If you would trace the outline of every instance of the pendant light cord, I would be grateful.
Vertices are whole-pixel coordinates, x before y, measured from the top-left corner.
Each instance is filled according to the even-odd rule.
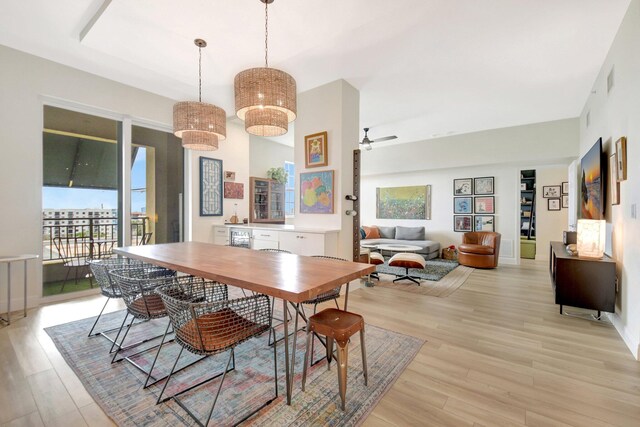
[[[268,68],[268,2],[265,1],[265,68]]]
[[[202,49],[199,45],[199,102],[202,102],[201,95],[201,85],[202,76],[201,69],[201,53]]]

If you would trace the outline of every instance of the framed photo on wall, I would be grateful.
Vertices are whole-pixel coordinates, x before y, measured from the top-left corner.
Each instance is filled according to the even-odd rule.
[[[618,165],[617,157],[617,153],[615,153],[610,156],[609,166],[609,170],[611,187],[611,205],[620,205],[620,184],[617,180],[618,173],[617,169]]]
[[[472,231],[472,222],[473,216],[469,215],[454,215],[454,232],[468,232]]]
[[[494,196],[485,196],[481,197],[474,197],[474,214],[491,214],[495,213],[495,208],[494,203],[495,199]]]
[[[546,198],[559,198],[561,195],[561,188],[560,184],[555,186],[543,186],[543,197]]]
[[[548,210],[551,211],[557,211],[561,210],[561,206],[560,202],[561,202],[559,198],[552,198],[548,199]]]
[[[324,166],[328,166],[328,147],[327,149],[328,142],[327,131],[305,136],[305,167],[308,168]]]
[[[475,195],[489,195],[494,194],[494,177],[482,177],[474,179],[474,185]]]
[[[204,157],[200,157],[200,216],[223,216],[223,177],[222,160]]]
[[[473,212],[472,201],[472,197],[454,197],[454,214],[472,214]]]
[[[569,193],[569,183],[567,182],[562,182],[562,194],[564,195],[568,195]]]
[[[562,208],[568,208],[569,206],[569,196],[567,195],[563,195],[562,198]]]
[[[474,220],[475,226],[474,231],[489,231],[491,232],[495,231],[495,215],[475,215]]]
[[[623,181],[627,179],[627,151],[626,147],[627,143],[626,137],[622,137],[616,141],[617,168],[617,181]]]
[[[473,178],[465,178],[463,179],[454,179],[453,183],[454,191],[453,190],[454,196],[460,196],[473,195]]]

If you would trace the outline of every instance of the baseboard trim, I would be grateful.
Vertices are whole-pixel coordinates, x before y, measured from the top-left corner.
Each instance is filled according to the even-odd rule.
[[[630,337],[622,320],[617,313],[606,313],[606,315],[611,322],[614,326],[636,360],[640,361],[639,357],[640,353],[640,340]]]
[[[499,264],[516,265],[520,264],[516,258],[507,258],[499,257]]]

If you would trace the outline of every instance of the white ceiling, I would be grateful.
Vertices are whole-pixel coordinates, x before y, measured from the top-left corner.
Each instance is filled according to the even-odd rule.
[[[276,0],[269,8],[269,65],[285,70],[296,78],[299,93],[343,77],[361,92],[361,127],[369,126],[371,139],[395,133],[400,139],[386,144],[417,141],[447,135],[578,116],[631,0]],[[257,0],[13,0],[3,1],[0,17],[0,43],[14,48],[178,100],[197,99],[197,50],[192,39],[202,37],[210,44],[203,52],[203,101],[215,103],[233,115],[233,77],[244,68],[264,65],[264,6]],[[108,5],[81,41],[80,34],[104,4]]]

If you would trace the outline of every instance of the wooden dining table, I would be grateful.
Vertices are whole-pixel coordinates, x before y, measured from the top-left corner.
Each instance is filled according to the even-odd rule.
[[[375,271],[375,265],[337,260],[317,258],[277,252],[264,252],[241,248],[198,242],[174,243],[114,248],[115,253],[123,256],[140,260],[170,269],[275,297],[283,299],[285,359],[285,369],[287,404],[291,404],[291,400],[295,363],[296,329],[293,334],[292,354],[290,359],[289,350],[288,318],[287,302],[298,305],[336,287],[369,274]],[[348,287],[345,296],[345,309],[348,296]]]

